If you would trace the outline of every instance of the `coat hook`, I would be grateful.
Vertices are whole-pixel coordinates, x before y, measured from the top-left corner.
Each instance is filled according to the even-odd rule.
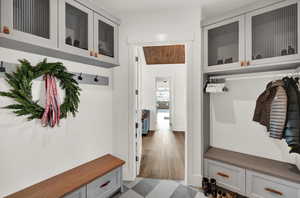
[[[82,75],[82,73],[80,73],[79,77],[78,75],[78,80],[83,80]]]
[[[6,72],[6,69],[3,65],[3,61],[1,61],[0,70],[1,74],[2,72]]]
[[[98,82],[99,81],[98,76],[97,74],[96,77],[94,79],[95,82]]]

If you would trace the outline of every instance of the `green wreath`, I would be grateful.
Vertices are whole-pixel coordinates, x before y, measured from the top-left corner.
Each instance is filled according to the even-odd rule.
[[[63,103],[60,107],[61,114],[61,118],[66,118],[70,112],[74,117],[78,111],[80,91],[81,91],[77,82],[73,78],[73,74],[67,72],[67,70],[62,63],[58,62],[52,63],[47,63],[46,59],[42,62],[38,63],[36,66],[32,66],[26,59],[18,61],[22,64],[15,70],[17,71],[10,74],[6,72],[6,80],[12,88],[7,92],[0,92],[0,96],[8,97],[14,100],[17,104],[9,105],[3,108],[7,109],[11,109],[18,116],[27,116],[28,120],[41,119],[45,110],[45,109],[38,104],[38,101],[34,101],[32,95],[32,81],[40,77],[48,74],[56,77],[60,82],[59,84],[61,88],[65,90],[65,98]]]

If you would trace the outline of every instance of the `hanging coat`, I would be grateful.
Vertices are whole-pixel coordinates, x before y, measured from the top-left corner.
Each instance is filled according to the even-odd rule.
[[[255,113],[254,111],[253,121],[258,122],[262,125],[266,126],[268,131],[270,127],[270,120],[271,104],[275,96],[276,92],[276,87],[272,87],[272,83],[274,82],[270,82],[267,86],[265,91],[259,96],[256,102]]]
[[[287,115],[287,119],[286,126],[284,132],[284,138],[285,138],[288,145],[292,148],[290,152],[291,153],[299,153],[300,155],[300,97],[299,90],[297,84],[297,83],[294,79],[290,78],[284,78],[285,85],[288,98],[289,102],[288,101]]]
[[[284,138],[283,137],[284,132],[286,124],[287,112],[288,99],[286,91],[284,87],[285,83],[281,80],[279,80],[272,83],[272,87],[276,87],[276,91],[275,96],[271,104],[270,121],[270,125],[269,129],[270,135],[271,138],[280,139]]]

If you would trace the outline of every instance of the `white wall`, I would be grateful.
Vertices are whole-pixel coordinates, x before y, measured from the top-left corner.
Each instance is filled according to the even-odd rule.
[[[129,61],[130,45],[141,42],[150,42],[170,43],[175,41],[190,42],[190,47],[188,50],[188,55],[192,60],[187,68],[188,72],[187,97],[188,110],[190,119],[187,122],[187,138],[189,143],[187,146],[188,170],[187,179],[190,184],[200,185],[202,172],[201,163],[201,123],[200,114],[201,103],[200,99],[201,83],[201,30],[200,26],[201,16],[201,8],[189,8],[191,9],[162,10],[125,13],[119,14],[123,24],[120,28],[120,59],[121,67],[115,68],[113,73],[114,77],[113,100],[113,112],[115,124],[114,123],[115,142],[114,153],[126,160],[126,164],[124,170],[125,179],[133,179],[135,174],[134,171],[134,137],[133,100],[134,96],[133,79],[134,74],[133,69],[133,64]]]
[[[186,74],[186,64],[175,64],[173,65],[142,65],[141,69],[142,71],[142,90],[141,95],[142,109],[150,109],[150,130],[156,130],[156,78],[166,78],[170,79],[171,87],[170,85],[171,98],[172,108],[171,106],[172,114],[172,129],[175,131],[186,131],[187,108],[186,99]]]
[[[263,79],[254,79],[231,81],[226,82],[230,92],[219,94],[211,94],[211,145],[215,147],[221,148],[253,155],[267,158],[287,162],[294,163],[294,156],[289,154],[289,148],[284,140],[281,141],[270,138],[268,133],[266,132],[266,128],[258,123],[252,121],[257,98],[264,90],[268,82],[276,79],[267,78]]]
[[[80,100],[79,112],[75,118],[71,117],[61,122],[61,126],[53,129],[41,127],[40,121],[26,121],[24,117],[17,117],[8,110],[0,109],[0,197],[7,195],[74,167],[81,164],[99,157],[107,153],[112,153],[112,87],[107,87],[88,85],[79,85],[82,89]],[[13,63],[17,63],[17,59],[21,59],[25,58],[34,64],[42,60],[45,57],[16,51],[0,48],[0,60]],[[110,76],[111,83],[112,70],[66,61],[58,60],[63,62],[70,71]],[[41,82],[35,81],[33,85],[33,95],[39,95]],[[0,80],[0,90],[7,90],[9,87],[2,77]],[[0,97],[0,108],[5,105],[11,103],[10,99]],[[58,59],[48,58],[48,61],[56,61]]]

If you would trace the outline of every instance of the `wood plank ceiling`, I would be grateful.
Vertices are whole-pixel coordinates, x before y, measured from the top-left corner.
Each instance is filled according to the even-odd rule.
[[[148,65],[167,64],[185,64],[185,46],[183,45],[168,45],[166,46],[151,46],[143,47],[146,63]]]

